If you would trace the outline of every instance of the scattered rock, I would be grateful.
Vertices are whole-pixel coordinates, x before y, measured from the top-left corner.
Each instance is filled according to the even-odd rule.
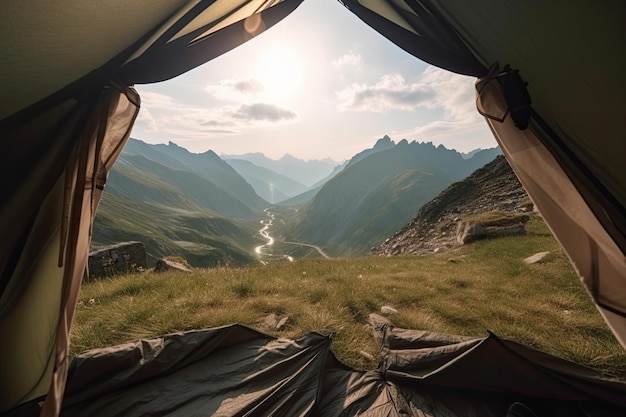
[[[263,319],[262,324],[266,326],[268,328],[276,328],[278,324],[278,321],[277,317],[275,313],[271,313]]]
[[[398,311],[392,307],[390,306],[384,305],[386,306],[382,306],[380,310],[382,314],[391,315],[398,314]]]
[[[155,267],[154,272],[176,271],[187,272],[189,273],[193,271],[190,268],[181,263],[166,259],[162,258],[157,261]]]
[[[367,359],[371,361],[373,361],[375,360],[374,356],[367,352],[363,351],[359,351],[359,354]]]
[[[289,319],[290,318],[286,316],[277,323],[275,327],[276,330],[283,330]]]
[[[284,329],[287,324],[290,318],[287,316],[279,320],[277,315],[275,313],[271,313],[264,317],[260,323],[263,327],[280,331]]]
[[[549,259],[550,251],[545,251],[547,252],[540,252],[533,255],[524,259],[525,264],[533,264],[545,262]]]

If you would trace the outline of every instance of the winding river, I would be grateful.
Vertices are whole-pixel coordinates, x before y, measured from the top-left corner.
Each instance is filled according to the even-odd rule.
[[[275,239],[270,234],[270,229],[276,219],[276,215],[272,212],[270,207],[263,209],[267,217],[259,222],[262,226],[259,232],[262,238],[266,240],[265,244],[257,246],[254,250],[260,261],[264,264],[272,260],[285,259],[291,262],[295,261],[293,257],[281,251],[279,251],[274,247]],[[290,241],[283,241],[280,243],[285,244],[310,247],[316,250],[323,258],[332,259],[318,246],[306,243]]]

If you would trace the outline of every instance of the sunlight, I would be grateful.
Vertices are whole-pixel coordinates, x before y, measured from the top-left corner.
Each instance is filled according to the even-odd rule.
[[[256,78],[263,83],[265,90],[265,95],[270,99],[275,100],[279,100],[291,98],[299,91],[305,65],[303,63],[303,57],[298,53],[296,49],[285,43],[275,43],[272,47],[264,51],[259,57],[254,70]]]

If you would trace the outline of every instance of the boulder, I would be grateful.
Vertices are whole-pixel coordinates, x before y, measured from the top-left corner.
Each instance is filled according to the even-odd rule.
[[[461,244],[467,244],[478,240],[502,237],[507,236],[514,236],[526,234],[525,223],[529,220],[529,216],[524,216],[505,217],[500,219],[481,222],[482,221],[463,221],[459,223],[457,230],[457,241]]]
[[[540,252],[533,255],[524,259],[525,264],[533,264],[545,262],[550,258],[548,258],[551,253],[548,251],[544,252]]]
[[[89,281],[101,278],[111,277],[116,275],[142,271],[147,268],[146,253],[144,243],[132,241],[100,248],[89,253],[88,262],[88,270],[83,279],[85,281]]]
[[[182,263],[162,258],[157,261],[154,271],[157,272],[176,271],[187,272],[189,273],[193,271],[188,267]]]

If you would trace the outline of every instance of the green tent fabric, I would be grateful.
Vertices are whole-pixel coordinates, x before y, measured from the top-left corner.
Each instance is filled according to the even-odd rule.
[[[2,198],[0,210],[0,333],[6,336],[0,348],[0,411],[7,410],[47,394],[42,415],[56,415],[60,409],[69,359],[67,353],[72,317],[88,251],[91,225],[108,171],[128,137],[141,102],[132,85],[172,78],[241,44],[287,16],[303,0],[118,0],[103,2],[24,0],[2,4],[0,44],[3,58],[0,68],[0,138],[5,146],[0,155]],[[621,51],[626,41],[626,26],[622,24],[626,4],[617,0],[590,2],[405,0],[343,0],[344,5],[369,25],[414,56],[451,71],[478,77],[476,102],[508,160],[558,240],[565,249],[594,301],[621,343],[626,346],[626,171],[621,167],[626,150],[621,120],[626,104],[626,80],[621,74],[626,58]],[[511,104],[506,101],[504,65],[519,70],[532,100],[528,130],[518,130],[511,118]]]
[[[176,76],[231,49],[270,27],[294,9],[302,0],[277,1],[120,1],[97,4],[73,1],[53,5],[29,0],[3,5],[0,43],[4,58],[0,86],[2,90],[0,137],[7,146],[2,154],[2,187],[7,196],[0,205],[0,231],[3,237],[0,247],[0,332],[11,335],[0,349],[0,411],[49,392],[42,412],[45,416],[58,414],[68,365],[69,331],[89,248],[91,225],[108,172],[127,139],[139,109],[139,97],[130,85],[135,83],[159,81]],[[154,65],[156,57],[169,65]]]
[[[277,339],[240,325],[233,325],[220,328],[167,335],[162,337],[86,352],[75,358],[70,369],[61,416],[187,416],[208,415],[241,416],[377,416],[503,417],[512,402],[521,401],[541,416],[621,416],[626,410],[626,384],[584,367],[565,361],[491,334],[482,339],[395,328],[387,324],[381,328],[382,343],[379,369],[372,371],[355,371],[338,362],[329,350],[331,339],[316,333],[307,334],[295,340]],[[40,410],[36,400],[23,405],[6,416],[36,416]]]

